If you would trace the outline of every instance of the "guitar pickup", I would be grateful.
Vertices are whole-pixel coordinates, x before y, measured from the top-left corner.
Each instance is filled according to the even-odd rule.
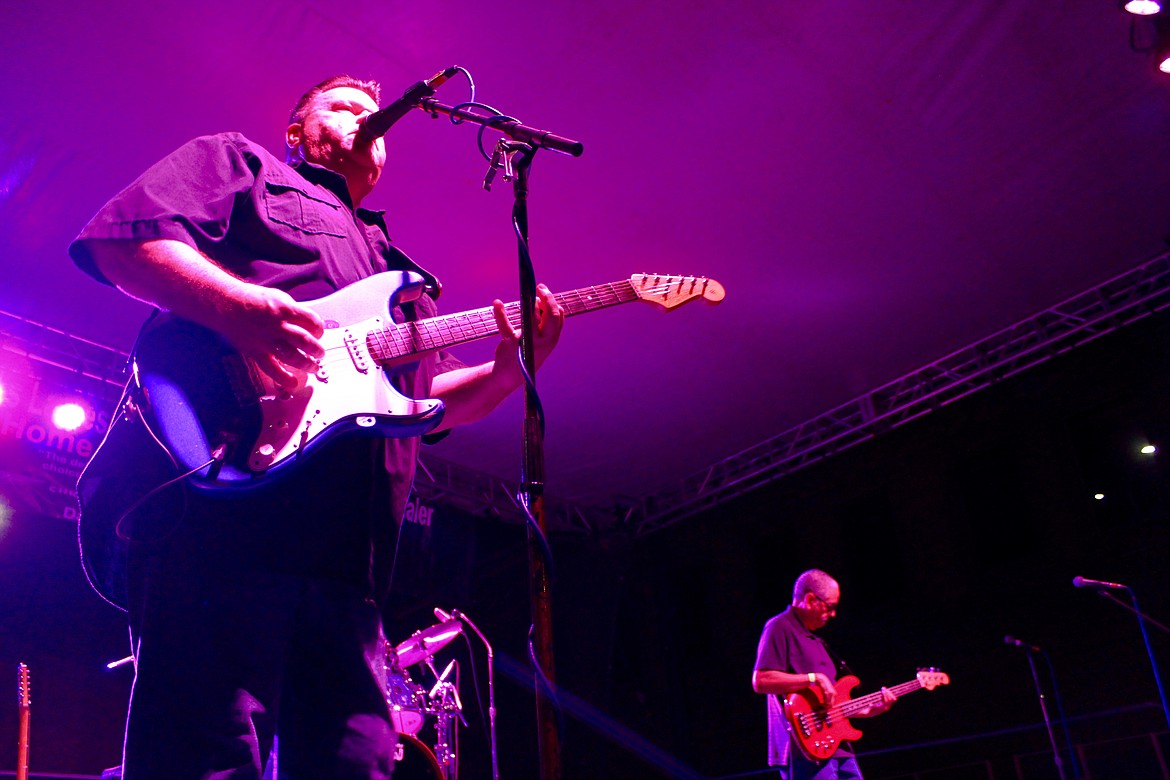
[[[370,365],[370,358],[364,343],[365,337],[360,338],[349,329],[345,329],[343,336],[343,342],[354,366],[357,371],[364,374],[369,372]]]

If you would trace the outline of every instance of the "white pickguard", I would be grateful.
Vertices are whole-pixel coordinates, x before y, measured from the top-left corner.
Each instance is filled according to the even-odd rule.
[[[260,474],[302,451],[328,429],[330,434],[355,428],[374,429],[387,436],[401,430],[405,422],[423,424],[422,433],[440,423],[443,409],[442,401],[434,399],[413,400],[402,395],[393,386],[383,369],[371,358],[366,342],[367,334],[391,322],[392,297],[398,292],[400,300],[409,300],[421,294],[422,278],[413,273],[393,272],[372,276],[322,299],[306,303],[326,320],[327,328],[320,340],[326,351],[317,373],[306,375],[301,386],[291,393],[277,389],[275,384],[265,378],[266,393],[260,399],[263,426],[248,458],[249,469]],[[369,317],[372,312],[382,312],[382,316]]]

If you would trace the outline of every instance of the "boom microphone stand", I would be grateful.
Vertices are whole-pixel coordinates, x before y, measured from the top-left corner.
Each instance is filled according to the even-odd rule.
[[[1055,671],[1049,654],[1040,647],[1008,635],[1004,637],[1005,644],[1016,646],[1025,650],[1053,755],[1054,761],[1060,780],[1066,779],[1063,759],[1054,733],[1043,687],[1038,674],[1033,654],[1039,653],[1045,657],[1049,671],[1049,676],[1052,686],[1072,764],[1074,779],[1079,780],[1081,776],[1076,759],[1075,750],[1068,729],[1068,725],[1056,682]]]
[[[1137,616],[1145,647],[1152,669],[1166,723],[1170,727],[1170,711],[1157,662],[1151,646],[1146,624],[1151,624],[1169,634],[1170,628],[1146,615],[1140,608],[1134,590],[1129,586],[1118,583],[1089,579],[1078,576],[1073,578],[1073,586],[1080,588],[1091,588],[1104,597],[1133,613]],[[1127,604],[1109,592],[1111,590],[1125,590],[1128,594],[1132,604]]]
[[[534,313],[536,294],[535,275],[528,249],[528,172],[537,148],[544,148],[579,157],[584,148],[580,142],[524,125],[509,117],[477,113],[466,106],[453,107],[425,97],[413,105],[435,116],[440,113],[459,121],[466,121],[499,131],[509,139],[499,141],[484,184],[487,189],[498,168],[502,168],[504,181],[513,181],[514,193],[513,221],[518,243],[521,330],[520,348],[522,369],[525,375],[525,414],[523,426],[523,459],[519,498],[530,520],[528,525],[530,596],[533,631],[531,640],[536,667],[536,707],[541,777],[545,780],[558,780],[561,776],[560,748],[554,699],[555,681],[550,582],[544,491],[543,415],[535,388]]]

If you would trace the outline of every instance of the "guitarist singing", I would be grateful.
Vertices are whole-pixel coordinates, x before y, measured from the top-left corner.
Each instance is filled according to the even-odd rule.
[[[770,766],[778,766],[783,780],[860,780],[862,775],[848,743],[843,744],[827,759],[816,761],[808,759],[793,741],[786,723],[781,698],[808,689],[818,692],[827,707],[837,703],[837,665],[823,639],[813,633],[825,626],[836,613],[840,600],[840,585],[825,571],[812,569],[802,573],[795,581],[791,606],[767,622],[761,635],[753,677],[753,688],[758,693],[767,695],[769,744],[768,761]],[[871,717],[888,711],[897,697],[883,687],[880,702],[854,713],[850,717]]]
[[[293,476],[241,494],[163,486],[192,467],[164,448],[147,408],[167,400],[158,393],[130,392],[106,441],[79,484],[85,569],[101,593],[128,611],[136,672],[125,734],[123,780],[196,780],[261,777],[277,758],[280,779],[385,778],[392,768],[396,741],[380,675],[385,642],[378,605],[388,587],[400,521],[414,474],[420,438],[348,437],[304,461]],[[396,307],[396,319],[413,320],[434,316],[438,283],[391,243],[383,213],[360,207],[381,176],[386,157],[384,139],[366,140],[356,131],[380,104],[378,83],[338,75],[310,89],[295,103],[284,133],[285,161],[236,132],[196,138],[157,163],[101,209],[69,249],[76,264],[94,278],[223,340],[246,369],[231,379],[299,392],[308,372],[327,382],[322,338],[332,324],[307,304],[382,272],[411,272],[428,280],[428,292]],[[502,337],[493,361],[469,368],[441,351],[395,371],[394,384],[405,397],[441,399],[447,408],[437,431],[479,419],[521,384],[516,333],[498,300],[493,310]],[[563,311],[546,288],[539,286],[533,340],[538,365],[548,356],[562,331]],[[172,362],[196,361],[185,342],[178,342]],[[125,569],[108,563],[125,547]],[[232,443],[209,443],[215,459]],[[157,103],[158,95],[137,95],[134,99]],[[268,102],[257,82],[255,100]],[[225,365],[206,365],[209,376]]]

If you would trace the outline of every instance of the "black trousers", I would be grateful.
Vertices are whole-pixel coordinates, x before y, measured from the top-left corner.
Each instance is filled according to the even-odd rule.
[[[131,558],[131,634],[137,665],[127,724],[123,770],[125,780],[258,780],[266,771],[279,780],[375,780],[391,776],[396,740],[385,697],[384,639],[379,611],[366,589],[331,580],[209,564],[215,555],[166,552],[192,543],[177,537]]]

